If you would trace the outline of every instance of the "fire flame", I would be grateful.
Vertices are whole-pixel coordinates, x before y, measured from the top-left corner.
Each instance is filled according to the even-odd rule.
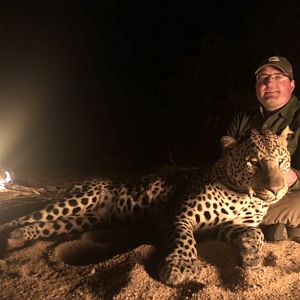
[[[0,179],[0,190],[2,190],[6,188],[5,185],[7,183],[11,182],[12,180],[10,173],[7,171],[5,171],[5,173],[6,177],[2,179]]]

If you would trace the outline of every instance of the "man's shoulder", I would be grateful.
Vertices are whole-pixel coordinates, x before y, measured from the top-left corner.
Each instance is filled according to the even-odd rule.
[[[294,107],[293,111],[292,116],[290,119],[294,126],[294,127],[296,126],[297,128],[300,127],[300,101],[297,101],[297,102]]]
[[[259,125],[256,124],[260,122],[259,113],[259,109],[254,110],[249,109],[251,110],[246,110],[236,113],[234,117],[227,130],[227,135],[237,138],[245,134],[250,128],[254,128],[258,126]]]
[[[259,107],[254,107],[256,108],[251,108],[245,109],[236,113],[235,116],[237,118],[242,120],[243,119],[247,119],[251,118],[260,114]]]
[[[299,111],[300,109],[300,101],[297,97],[293,98],[295,99],[294,102],[294,106],[297,111]]]
[[[293,95],[291,100],[289,104],[290,104],[289,106],[289,110],[292,114],[290,115],[295,119],[300,119],[300,102],[297,97]]]

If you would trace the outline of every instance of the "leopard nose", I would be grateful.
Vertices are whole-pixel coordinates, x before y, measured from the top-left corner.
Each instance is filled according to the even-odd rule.
[[[277,170],[273,168],[270,168],[265,183],[265,187],[276,196],[277,196],[280,191],[284,188],[285,184],[285,180],[283,174]]]

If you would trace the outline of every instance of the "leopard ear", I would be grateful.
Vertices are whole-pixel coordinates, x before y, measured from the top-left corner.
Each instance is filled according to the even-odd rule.
[[[236,139],[230,136],[223,136],[220,141],[221,143],[221,145],[223,149],[227,149],[234,148],[238,143]]]
[[[289,134],[293,134],[294,132],[288,127],[290,126],[288,126],[284,128],[282,132],[279,136],[279,139],[282,144],[286,147],[287,147],[288,143],[287,139]]]

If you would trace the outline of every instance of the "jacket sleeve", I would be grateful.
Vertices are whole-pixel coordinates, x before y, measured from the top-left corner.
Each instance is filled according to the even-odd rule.
[[[289,188],[290,191],[299,190],[300,190],[300,141],[300,122],[297,122],[296,126],[293,129],[294,135],[293,133],[291,139],[289,139],[289,149],[292,154],[291,161],[291,166],[294,171],[295,171],[298,177],[297,181],[294,184],[294,185]]]
[[[237,113],[229,125],[226,132],[226,135],[230,136],[236,139],[239,138],[239,133],[241,126],[241,122],[243,118],[242,113],[239,113],[238,115]]]

